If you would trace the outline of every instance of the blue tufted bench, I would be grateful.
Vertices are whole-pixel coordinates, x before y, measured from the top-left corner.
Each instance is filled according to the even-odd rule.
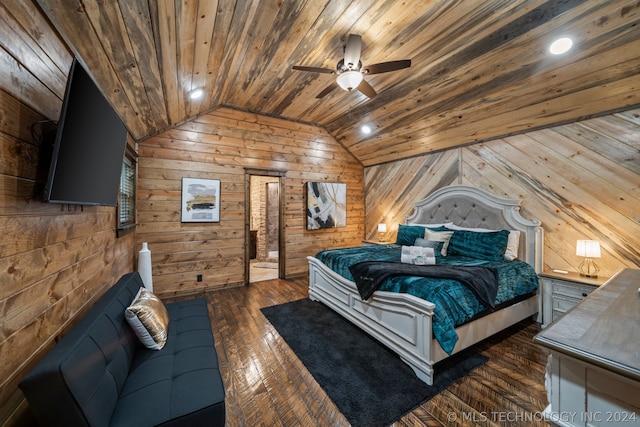
[[[225,426],[225,395],[205,299],[195,299],[165,304],[170,318],[167,343],[162,350],[151,350],[143,347],[124,317],[125,310],[143,284],[138,272],[124,275],[54,347],[19,384],[27,399],[32,412],[41,425],[80,426],[192,426],[196,425]]]

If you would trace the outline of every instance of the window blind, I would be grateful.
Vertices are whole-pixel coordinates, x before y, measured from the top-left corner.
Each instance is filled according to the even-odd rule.
[[[120,184],[119,211],[119,226],[121,227],[133,224],[135,223],[135,166],[132,160],[125,156],[123,163]]]

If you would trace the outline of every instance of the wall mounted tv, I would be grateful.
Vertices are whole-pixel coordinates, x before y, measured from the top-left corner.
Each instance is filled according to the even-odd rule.
[[[121,171],[127,139],[127,130],[123,123],[80,62],[74,58],[69,74],[60,117],[53,147],[49,173],[44,192],[44,201],[55,203],[116,206],[117,202]]]

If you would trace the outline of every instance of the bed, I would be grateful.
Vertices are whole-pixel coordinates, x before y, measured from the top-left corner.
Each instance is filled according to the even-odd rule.
[[[433,318],[438,311],[435,303],[410,294],[377,290],[367,300],[361,297],[355,282],[334,271],[316,257],[308,257],[309,267],[309,297],[326,305],[398,354],[402,360],[412,368],[418,377],[429,385],[433,384],[434,364],[522,320],[543,312],[540,308],[541,300],[535,291],[511,304],[502,304],[496,310],[485,310],[482,316],[477,316],[454,329],[457,339],[453,348],[445,351],[434,335]],[[542,270],[543,233],[539,221],[526,219],[520,215],[521,200],[500,197],[478,188],[465,185],[453,185],[439,189],[420,202],[415,203],[413,213],[405,218],[405,230],[417,226],[446,225],[468,229],[510,230],[519,232],[516,259],[528,264],[535,275]]]

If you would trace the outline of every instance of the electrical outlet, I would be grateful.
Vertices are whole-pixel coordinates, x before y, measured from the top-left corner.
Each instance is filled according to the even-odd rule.
[[[197,277],[197,282],[202,282],[203,276],[202,278],[202,274],[198,274]]]

